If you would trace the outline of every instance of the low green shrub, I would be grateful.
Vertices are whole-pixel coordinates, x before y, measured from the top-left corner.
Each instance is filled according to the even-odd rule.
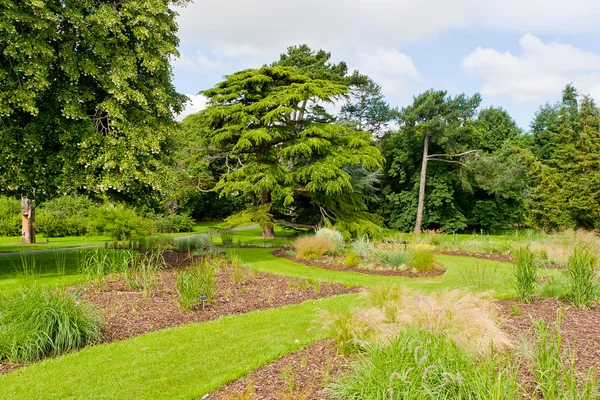
[[[570,290],[569,299],[572,304],[577,307],[589,307],[595,300],[595,288],[597,285],[596,269],[597,261],[596,257],[585,248],[579,247],[574,250],[569,259],[568,275],[570,279]]]
[[[188,215],[169,215],[167,216],[158,216],[153,219],[153,224],[156,232],[163,233],[172,233],[189,232],[193,232],[193,219]]]
[[[16,199],[4,196],[0,196],[0,236],[19,236],[21,233],[21,208],[20,201]]]
[[[93,202],[88,198],[84,196],[62,196],[57,198],[46,201],[39,206],[36,217],[36,230],[48,237],[81,236],[89,232],[90,218],[96,208]]]
[[[133,249],[133,250],[142,252],[156,249],[160,250],[164,250],[177,248],[177,244],[175,238],[169,236],[163,235],[154,235],[148,236],[135,238],[131,239],[127,245],[127,247]]]
[[[115,207],[109,206],[102,207],[95,210],[91,222],[91,230],[96,233],[106,235],[117,241],[124,240],[129,240],[133,237],[139,237],[151,235],[153,228],[151,221],[145,219],[139,216],[131,209],[120,205]]]
[[[5,299],[0,304],[0,360],[8,360],[12,362],[30,362],[38,360],[45,356],[61,354],[68,351],[78,349],[92,343],[98,342],[102,339],[101,328],[102,320],[101,315],[85,302],[79,300],[74,296],[67,294],[61,295],[51,292],[45,293],[38,289],[32,289],[17,296]]]
[[[345,399],[368,399],[379,400],[400,399],[404,400],[443,399],[471,399],[475,400],[500,399],[520,399],[520,388],[514,371],[491,357],[482,358],[460,349],[449,337],[421,330],[408,330],[401,333],[387,344],[369,346],[365,354],[357,359],[351,371],[332,384],[330,388],[334,398]]]
[[[166,266],[162,251],[158,250],[137,255],[129,265],[125,271],[125,278],[130,289],[136,291],[141,291],[145,296],[150,297],[157,284],[157,275],[161,268]]]
[[[523,302],[528,303],[532,300],[536,290],[537,280],[539,276],[539,269],[537,265],[534,253],[527,247],[521,247],[514,251],[513,254],[515,261],[515,265],[513,269],[514,277],[514,287],[516,291],[518,299]]]
[[[326,254],[333,254],[336,250],[335,244],[327,238],[323,236],[305,236],[297,239],[293,242],[292,246],[298,257],[306,259],[311,259],[320,257]]]
[[[382,250],[378,252],[378,259],[379,263],[387,267],[398,269],[406,269],[407,265],[411,262],[412,258],[411,254],[407,251],[401,250]]]
[[[220,265],[219,261],[213,258],[205,258],[190,267],[178,272],[176,277],[177,283],[177,290],[179,298],[180,307],[185,311],[190,311],[202,304],[202,295],[205,302],[210,303],[216,301],[217,287],[217,272]]]
[[[546,298],[550,298],[563,299],[568,297],[569,290],[568,286],[568,281],[563,277],[558,277],[552,276],[541,286],[538,293],[542,297]]]
[[[204,235],[196,235],[193,236],[176,240],[176,243],[178,250],[190,253],[201,251],[208,251],[212,249],[214,245],[210,238]]]
[[[224,247],[233,247],[234,241],[233,231],[231,230],[221,230],[220,233],[221,242]]]
[[[430,251],[424,250],[416,250],[411,252],[411,258],[408,264],[409,267],[414,269],[419,272],[423,272],[430,271],[434,269],[438,268],[438,266],[435,262],[434,254]]]
[[[360,258],[353,252],[348,252],[344,260],[344,265],[348,268],[354,267],[358,266],[360,262]]]
[[[336,230],[327,228],[321,228],[316,231],[315,236],[327,238],[328,240],[332,242],[335,247],[334,254],[340,254],[344,251],[345,245],[344,235],[340,232]]]

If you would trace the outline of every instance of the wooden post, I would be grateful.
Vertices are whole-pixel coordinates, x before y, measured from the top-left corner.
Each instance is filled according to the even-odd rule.
[[[22,218],[22,244],[32,244],[36,243],[35,226],[35,201],[27,199],[27,197],[22,197],[21,202],[22,212],[21,210]]]

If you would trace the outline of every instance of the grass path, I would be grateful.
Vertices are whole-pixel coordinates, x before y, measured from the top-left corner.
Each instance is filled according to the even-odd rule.
[[[324,338],[321,332],[313,328],[316,308],[343,309],[356,301],[358,295],[346,295],[315,301],[309,301],[296,305],[222,318],[214,321],[165,330],[106,345],[92,347],[59,358],[46,360],[10,374],[0,376],[0,398],[9,399],[197,399],[223,385],[306,345]]]

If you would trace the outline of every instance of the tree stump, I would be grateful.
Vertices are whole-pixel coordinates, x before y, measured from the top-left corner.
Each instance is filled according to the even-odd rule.
[[[22,228],[22,244],[32,244],[36,243],[35,226],[35,201],[27,199],[27,197],[22,197],[21,200]]]

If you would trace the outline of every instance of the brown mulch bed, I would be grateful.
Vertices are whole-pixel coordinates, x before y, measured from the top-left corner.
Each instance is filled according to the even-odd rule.
[[[328,259],[324,258],[309,260],[298,258],[281,249],[273,252],[274,256],[285,258],[291,261],[315,267],[337,271],[354,272],[371,275],[392,276],[402,276],[411,278],[426,277],[432,277],[439,276],[445,273],[446,269],[441,266],[433,270],[415,273],[409,270],[403,270],[389,268],[371,269],[356,267],[347,267],[341,264],[333,262],[328,262]]]
[[[283,357],[273,363],[252,372],[245,377],[234,381],[217,391],[210,394],[205,398],[211,400],[248,399],[257,400],[286,399],[321,400],[327,399],[324,390],[331,377],[343,372],[347,367],[347,358],[338,355],[333,340],[315,343],[303,348],[297,352]]]
[[[574,353],[578,369],[583,372],[594,366],[600,373],[600,306],[596,305],[588,309],[581,309],[569,307],[567,303],[554,299],[540,299],[528,304],[522,304],[512,300],[498,301],[499,307],[507,319],[503,326],[504,330],[514,337],[532,338],[534,334],[534,329],[532,325],[532,320],[542,320],[555,326],[558,309],[563,308],[567,309],[561,329],[564,344]],[[518,316],[512,315],[511,306],[520,309],[523,314]]]
[[[439,250],[438,252],[439,254],[455,256],[460,256],[476,258],[509,263],[514,263],[514,259],[511,254],[489,253],[473,253],[465,252],[457,250]],[[566,269],[566,267],[562,265],[554,264],[544,264],[539,266],[539,268],[550,269]]]
[[[235,271],[231,268],[221,268],[218,274],[217,299],[214,303],[190,312],[181,311],[178,303],[176,287],[176,271],[169,270],[160,272],[156,289],[151,297],[145,297],[142,293],[131,291],[122,280],[108,281],[100,290],[87,290],[82,297],[103,310],[107,321],[105,335],[108,342],[122,339],[166,328],[197,322],[212,320],[222,316],[238,314],[299,303],[312,299],[318,299],[356,291],[360,289],[349,289],[342,285],[329,283],[309,284],[306,280],[279,276],[256,272],[243,268],[243,282],[235,284],[234,279]]]

